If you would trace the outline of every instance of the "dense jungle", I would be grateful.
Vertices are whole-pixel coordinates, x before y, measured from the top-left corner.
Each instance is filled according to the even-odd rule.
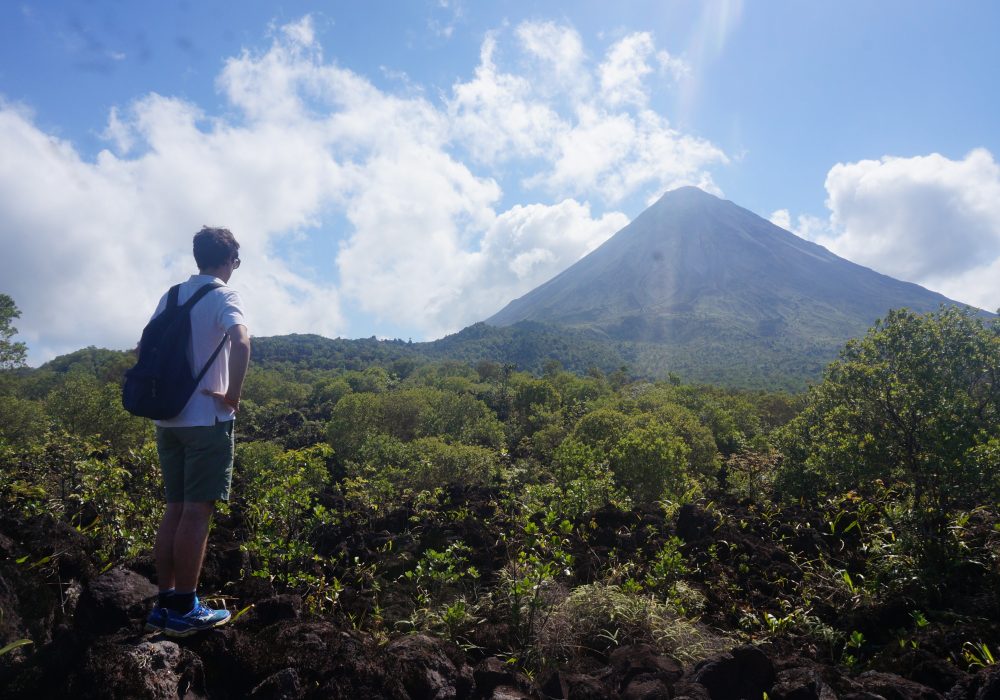
[[[233,497],[216,514],[201,586],[202,596],[233,611],[232,624],[179,641],[142,631],[156,592],[151,546],[163,505],[152,425],[120,408],[120,382],[132,354],[89,347],[32,369],[22,367],[7,338],[0,379],[0,697],[17,698],[597,698],[988,700],[1000,692],[1000,324],[952,307],[927,315],[895,310],[846,347],[809,391],[794,393],[693,384],[665,371],[660,380],[637,379],[627,368],[569,372],[554,355],[536,372],[495,360],[465,361],[377,353],[376,340],[317,364],[290,339],[262,339],[247,380],[238,428]]]

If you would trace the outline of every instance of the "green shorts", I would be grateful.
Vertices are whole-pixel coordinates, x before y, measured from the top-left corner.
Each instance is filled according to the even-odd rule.
[[[211,426],[181,427],[156,427],[157,447],[165,488],[167,502],[206,502],[218,500],[228,501],[229,497],[234,455],[234,421],[224,421]]]

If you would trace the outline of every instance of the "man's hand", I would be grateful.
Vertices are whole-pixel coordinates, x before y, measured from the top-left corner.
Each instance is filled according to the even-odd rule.
[[[203,388],[202,393],[213,397],[230,408],[236,413],[239,409],[240,399],[232,399],[228,397],[223,392],[213,391]]]

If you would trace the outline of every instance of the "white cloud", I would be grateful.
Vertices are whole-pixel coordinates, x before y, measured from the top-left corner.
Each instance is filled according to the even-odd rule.
[[[437,4],[436,13],[438,16],[428,19],[428,27],[431,31],[435,35],[445,39],[450,39],[453,35],[458,24],[463,20],[465,12],[464,3],[453,0],[440,0]]]
[[[775,211],[770,215],[769,220],[772,223],[786,230],[792,231],[792,226],[790,213],[788,209],[781,209]]]
[[[880,159],[836,164],[826,178],[828,220],[800,216],[796,233],[822,244],[839,255],[899,279],[919,283],[962,302],[993,310],[1000,306],[1000,216],[1000,168],[989,151],[977,148],[958,161],[936,154],[906,158],[886,156]],[[791,216],[783,209],[771,217],[790,224]]]
[[[307,282],[265,253],[269,238],[302,222],[310,208],[308,187],[301,192],[281,191],[282,176],[290,177],[299,170],[293,146],[284,160],[257,152],[254,159],[245,156],[267,146],[267,140],[224,129],[203,133],[194,126],[196,111],[182,103],[154,97],[135,105],[135,124],[148,151],[134,160],[121,160],[105,150],[93,164],[83,161],[71,145],[42,133],[27,116],[9,108],[0,110],[0,146],[5,154],[0,170],[0,234],[6,254],[0,260],[0,278],[23,312],[19,326],[36,360],[90,344],[114,347],[131,347],[158,297],[169,284],[194,271],[189,252],[191,236],[205,223],[230,225],[246,249],[245,262],[233,284],[243,291],[257,321],[254,332],[285,332],[309,325],[319,332],[334,332],[341,324],[337,290]],[[260,171],[278,169],[274,183]]]
[[[729,162],[725,154],[711,142],[674,130],[668,119],[648,108],[650,89],[644,78],[654,71],[651,61],[675,75],[685,71],[685,64],[656,48],[650,33],[638,33],[624,37],[609,48],[603,62],[596,66],[588,64],[575,30],[550,23],[524,23],[515,30],[523,49],[534,59],[544,59],[545,67],[529,76],[513,73],[498,65],[498,34],[487,36],[473,80],[455,85],[448,105],[455,127],[454,135],[481,163],[494,164],[516,159],[535,159],[522,184],[561,197],[594,198],[613,205],[640,191],[659,192],[690,183],[715,190],[708,168]],[[551,86],[552,77],[557,76],[558,90]]]
[[[829,221],[810,215],[798,215],[794,224],[788,209],[780,209],[772,213],[769,219],[772,223],[797,235],[802,238],[815,242],[830,235],[831,231]]]
[[[688,67],[684,61],[671,57],[667,51],[657,51],[651,34],[647,32],[640,32],[626,36],[611,47],[598,69],[600,78],[601,96],[606,104],[613,105],[633,104],[642,108],[649,102],[649,92],[644,83],[645,77],[654,72],[654,67],[649,63],[654,57],[660,69],[681,78],[688,73]]]
[[[461,325],[485,318],[482,309],[490,309],[489,314],[499,311],[502,305],[497,301],[517,298],[546,281],[595,248],[628,223],[627,217],[617,212],[608,213],[598,218],[593,217],[588,205],[569,199],[551,206],[536,204],[514,207],[497,217],[484,236],[480,250],[467,258],[461,272],[465,295],[459,302],[458,312],[466,319]]]
[[[610,48],[602,64],[591,63],[575,29],[551,23],[528,23],[486,36],[474,75],[434,101],[410,85],[401,96],[380,90],[364,77],[325,58],[309,17],[272,31],[272,44],[264,50],[246,50],[226,61],[216,83],[227,108],[220,117],[182,99],[151,93],[110,111],[104,136],[115,148],[86,161],[71,143],[50,137],[22,110],[0,102],[0,228],[0,278],[23,312],[18,324],[35,362],[86,345],[130,347],[163,289],[191,272],[190,237],[204,224],[230,227],[241,242],[243,265],[232,282],[246,297],[253,333],[385,334],[387,324],[435,337],[486,317],[568,266],[628,222],[614,210],[592,212],[590,203],[613,204],[631,195],[654,197],[670,186],[692,183],[713,189],[709,167],[727,160],[713,144],[673,130],[666,118],[650,110],[645,76],[673,65],[648,35],[632,35]],[[534,204],[501,208],[504,183],[513,178],[540,188]],[[370,327],[349,329],[347,309],[357,309],[379,320]],[[295,254],[297,250],[336,250],[326,259]],[[617,104],[606,104],[605,88],[620,96]],[[514,57],[501,67],[499,55]]]
[[[581,37],[576,30],[571,27],[550,22],[525,22],[516,27],[516,34],[526,58],[532,85],[539,94],[566,94],[572,96],[586,93],[590,89],[591,77],[584,64],[586,57]]]
[[[558,114],[551,105],[533,100],[531,78],[500,71],[495,62],[497,39],[495,34],[489,34],[485,38],[480,51],[480,62],[471,81],[454,85],[448,107],[454,138],[466,148],[475,161],[489,165],[495,165],[511,159],[541,157],[548,149],[552,135],[563,128]]]

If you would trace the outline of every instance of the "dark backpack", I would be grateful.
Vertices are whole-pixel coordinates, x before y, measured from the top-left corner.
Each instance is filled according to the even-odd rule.
[[[222,340],[204,367],[195,377],[188,356],[191,334],[190,312],[193,306],[208,293],[222,285],[211,283],[201,287],[182,305],[178,305],[179,284],[170,288],[165,309],[148,323],[142,333],[137,364],[126,372],[122,398],[123,407],[133,415],[155,419],[168,419],[176,417],[184,408],[199,383],[222,349],[227,337],[223,336]]]

